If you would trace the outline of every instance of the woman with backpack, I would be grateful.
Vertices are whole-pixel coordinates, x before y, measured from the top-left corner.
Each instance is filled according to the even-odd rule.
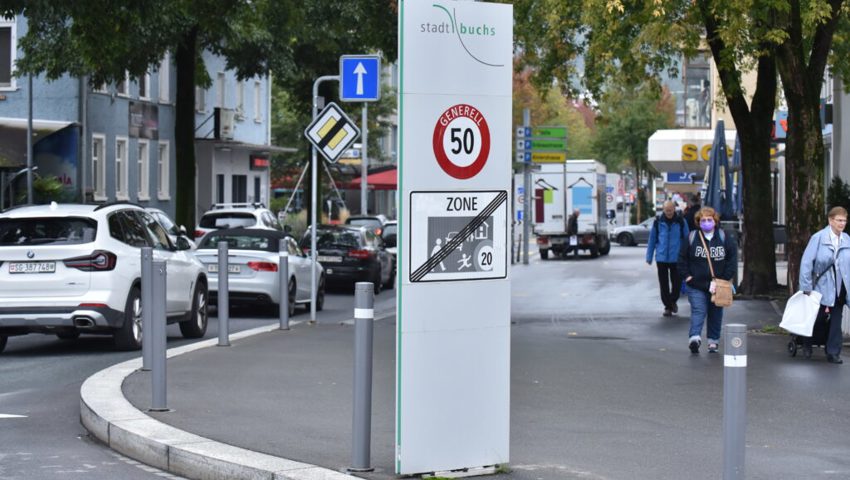
[[[703,207],[694,215],[698,229],[688,234],[688,242],[683,245],[678,260],[678,270],[687,287],[687,294],[691,309],[689,339],[689,349],[694,354],[698,353],[701,345],[701,333],[707,318],[707,340],[709,353],[716,353],[719,347],[722,323],[723,309],[712,303],[712,295],[716,289],[715,278],[732,281],[737,269],[737,246],[732,236],[726,235],[719,225],[720,217],[712,207]]]

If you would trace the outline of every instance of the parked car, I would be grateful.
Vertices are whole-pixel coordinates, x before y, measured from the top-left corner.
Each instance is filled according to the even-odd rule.
[[[655,218],[650,218],[638,224],[618,227],[611,232],[611,239],[623,246],[635,246],[639,244],[644,244],[648,243],[651,229]]]
[[[398,228],[397,221],[393,220],[386,223],[381,233],[381,237],[387,252],[391,254],[394,262],[397,257],[397,238]]]
[[[135,350],[141,348],[142,337],[141,286],[141,247],[152,247],[154,259],[167,262],[167,289],[166,310],[169,323],[178,323],[184,338],[201,338],[207,329],[207,277],[203,266],[189,249],[180,250],[173,244],[164,228],[140,207],[126,203],[95,205],[53,204],[17,207],[0,212],[0,352],[6,346],[7,337],[32,333],[54,334],[63,339],[75,339],[82,333],[111,334],[118,350]]]
[[[388,220],[387,217],[381,214],[375,215],[363,215],[351,216],[346,219],[345,224],[353,226],[363,226],[368,228],[376,235],[382,235],[382,231]]]
[[[178,227],[168,216],[165,212],[159,209],[151,207],[146,207],[145,211],[153,217],[165,230],[171,239],[173,244],[181,249],[187,249],[187,244],[190,249],[195,249],[196,245],[188,236],[186,229],[182,226]]]
[[[280,300],[279,248],[281,239],[285,242],[288,258],[288,301],[290,314],[294,314],[296,305],[304,305],[309,308],[311,300],[311,259],[307,257],[292,236],[279,231],[264,229],[239,229],[217,230],[205,236],[195,252],[199,260],[204,263],[209,277],[211,299],[217,300],[218,288],[218,243],[225,240],[228,244],[228,274],[229,298],[232,303],[258,303],[270,307],[279,308]],[[315,267],[317,283],[316,311],[322,311],[325,293],[325,278],[321,264],[317,263]]]
[[[395,280],[395,271],[391,256],[385,249],[381,238],[365,227],[360,227],[337,225],[322,225],[317,228],[317,259],[324,267],[327,281],[337,283],[352,283],[360,281],[373,282],[375,294],[381,293],[382,287],[393,288]],[[302,248],[309,250],[311,242],[311,229],[308,229],[301,241]]]
[[[261,203],[223,203],[213,205],[210,210],[203,214],[194,232],[196,241],[208,233],[215,230],[240,227],[247,228],[253,228],[284,231],[275,215]]]

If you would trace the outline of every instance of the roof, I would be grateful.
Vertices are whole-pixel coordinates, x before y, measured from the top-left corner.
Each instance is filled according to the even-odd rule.
[[[54,204],[52,207],[51,204],[40,204],[38,205],[23,205],[11,207],[0,212],[4,217],[10,218],[33,217],[43,217],[59,215],[65,216],[78,215],[90,216],[98,205],[90,204]]]
[[[200,247],[205,244],[209,238],[218,237],[233,237],[244,236],[257,237],[272,240],[279,240],[285,238],[290,238],[295,239],[291,234],[276,230],[249,228],[231,228],[212,231],[205,236],[203,240],[199,243],[198,248],[209,249],[209,247]],[[279,252],[279,244],[275,242],[269,242],[268,248],[260,251]]]
[[[374,190],[397,190],[398,177],[397,168],[394,168],[367,175],[367,188]],[[360,188],[361,182],[361,177],[355,177],[347,186],[348,188],[355,189]]]

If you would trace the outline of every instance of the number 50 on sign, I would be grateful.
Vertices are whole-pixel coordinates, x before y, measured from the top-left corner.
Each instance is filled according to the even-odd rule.
[[[438,164],[444,172],[454,178],[463,180],[472,178],[482,170],[488,160],[490,149],[490,133],[488,124],[483,114],[474,106],[466,104],[457,104],[445,110],[439,117],[435,125],[432,142],[434,154]]]

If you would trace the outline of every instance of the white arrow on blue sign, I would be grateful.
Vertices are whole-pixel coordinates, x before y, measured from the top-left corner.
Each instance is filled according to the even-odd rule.
[[[340,59],[340,100],[350,102],[371,102],[378,101],[380,97],[381,63],[379,55],[342,55]]]

